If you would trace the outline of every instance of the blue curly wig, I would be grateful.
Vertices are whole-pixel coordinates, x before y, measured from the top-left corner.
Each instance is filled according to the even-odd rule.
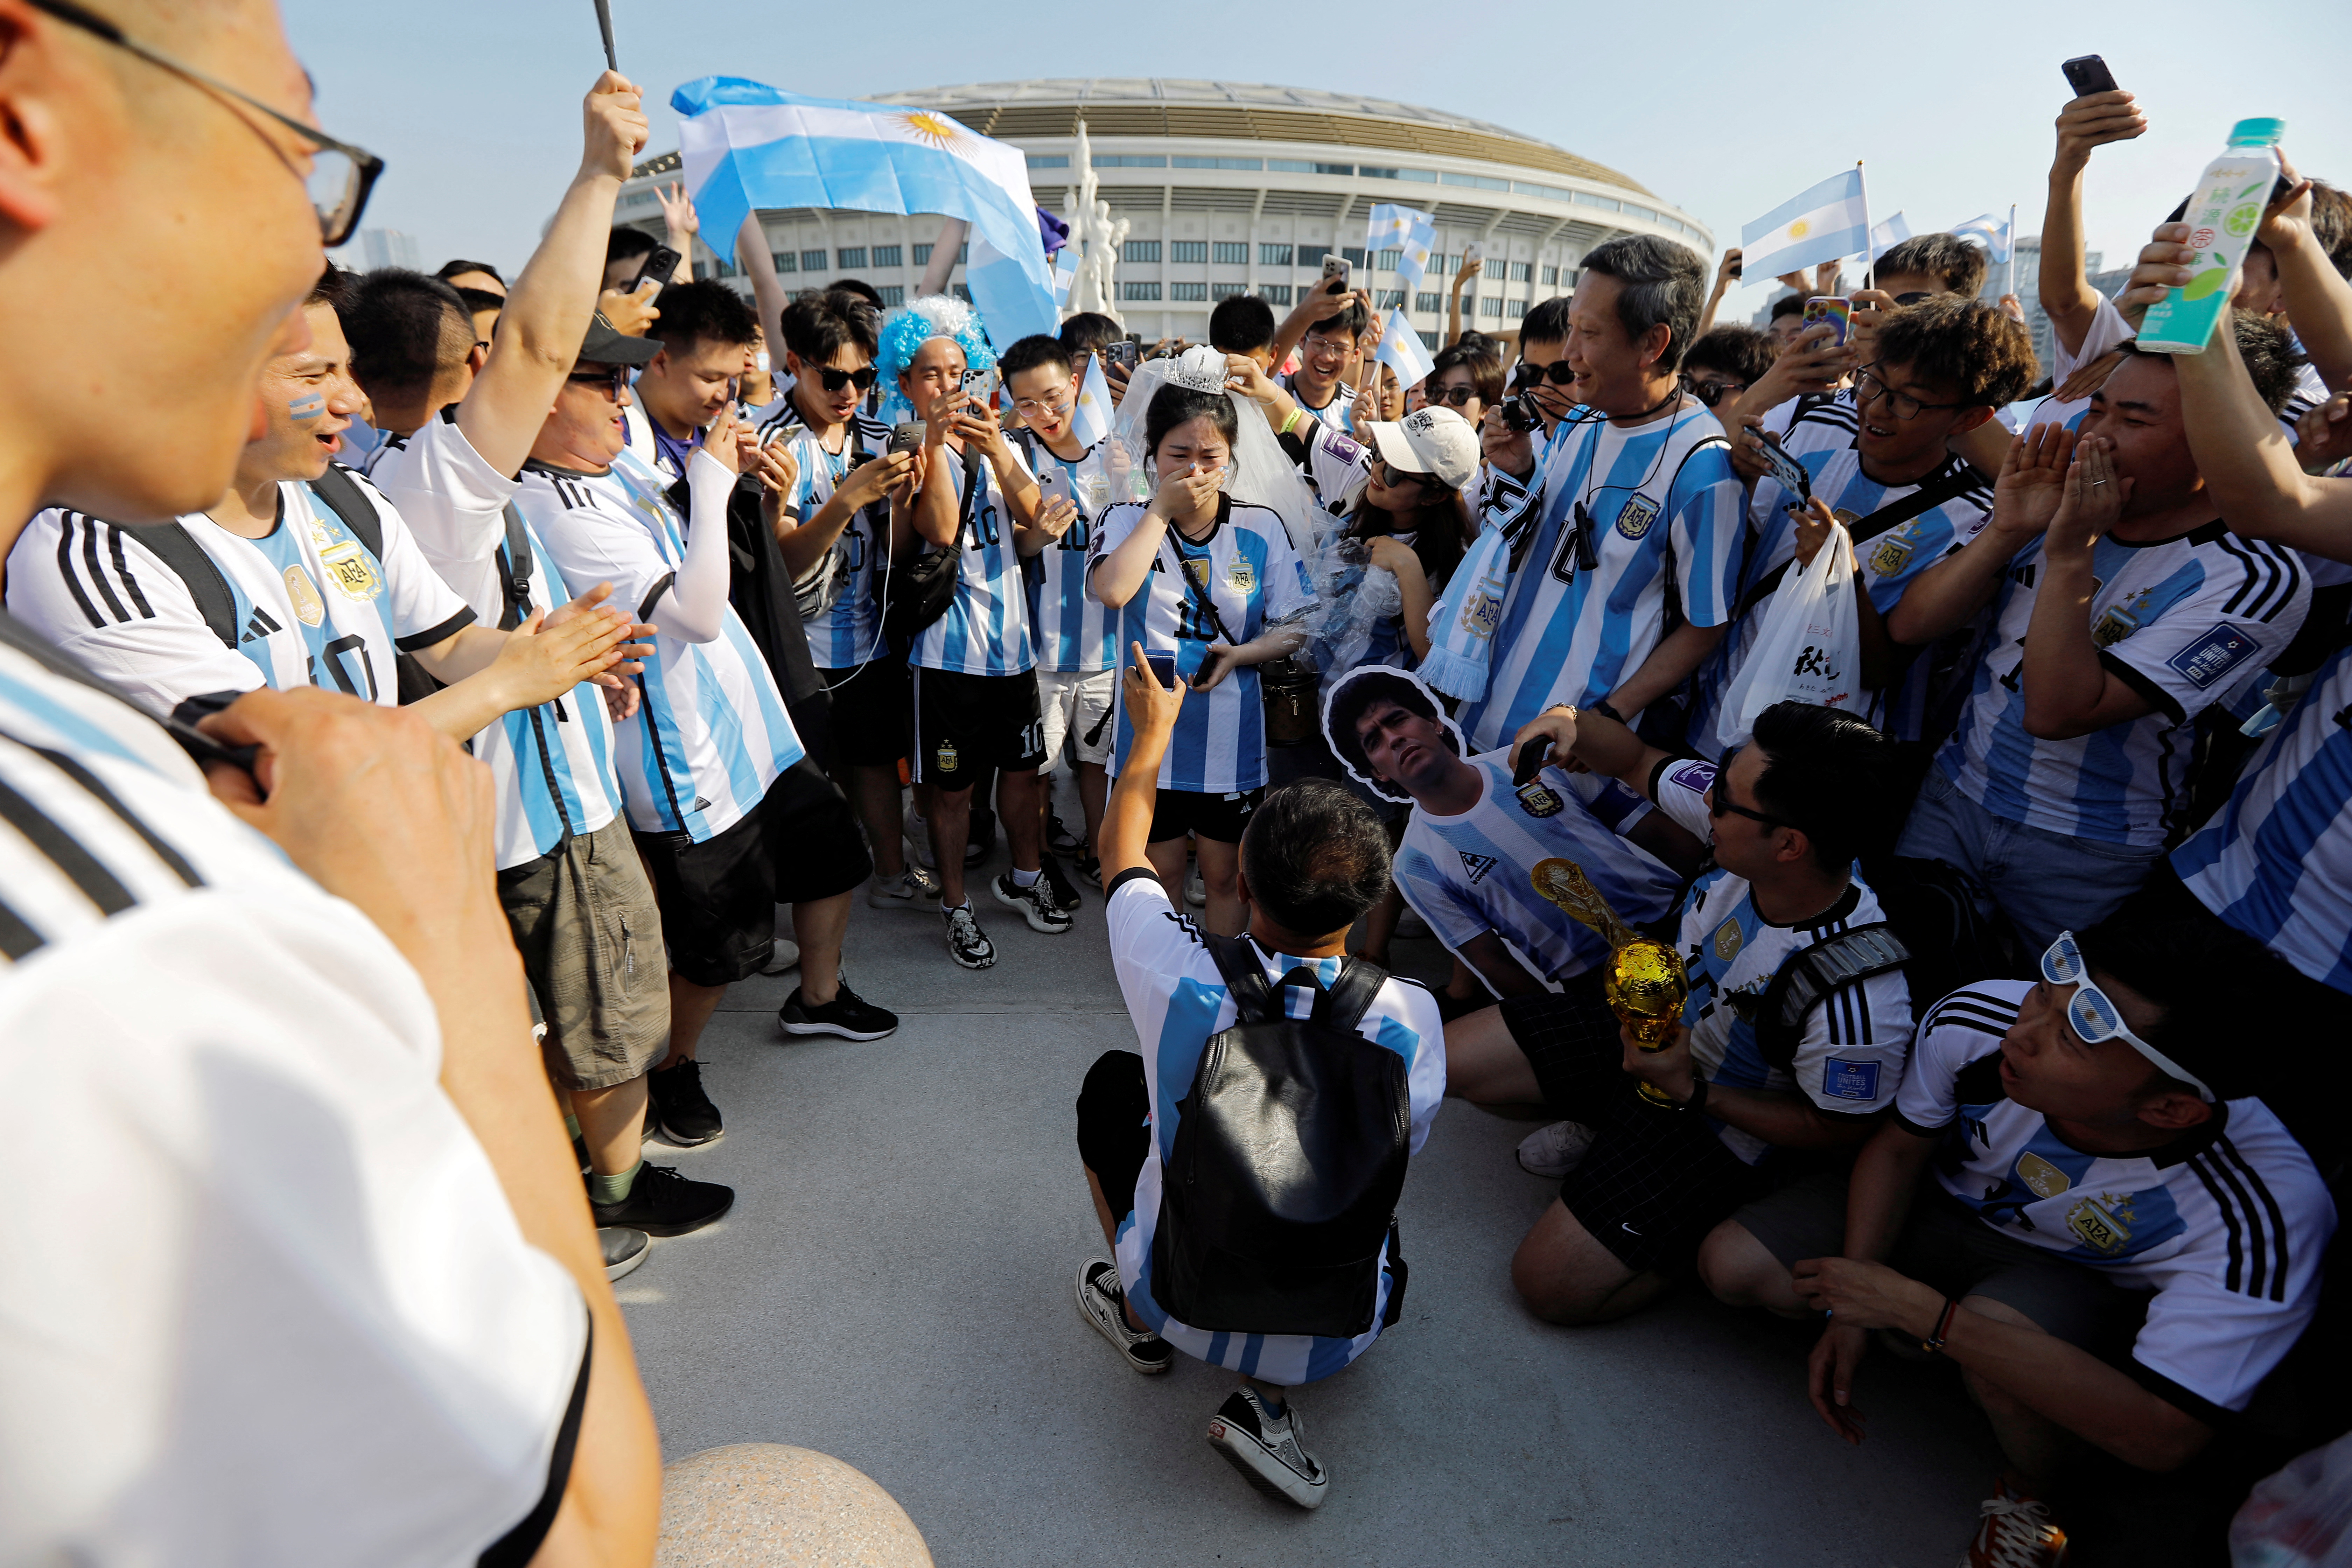
[[[880,330],[875,364],[884,394],[882,406],[886,419],[908,405],[899,389],[899,378],[926,341],[943,336],[954,339],[964,351],[968,370],[984,370],[993,365],[996,358],[982,330],[978,315],[971,306],[949,294],[919,298],[909,304],[888,312]]]

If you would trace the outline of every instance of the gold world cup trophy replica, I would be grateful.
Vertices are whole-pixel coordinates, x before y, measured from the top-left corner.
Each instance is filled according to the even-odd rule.
[[[1530,871],[1535,890],[1601,936],[1612,950],[1603,974],[1604,995],[1640,1048],[1648,1053],[1664,1049],[1672,1026],[1678,1021],[1687,993],[1685,970],[1674,946],[1634,931],[1613,911],[1576,863],[1555,857],[1538,862]],[[1652,1103],[1671,1108],[1675,1103],[1655,1086],[1643,1081],[1638,1091]]]

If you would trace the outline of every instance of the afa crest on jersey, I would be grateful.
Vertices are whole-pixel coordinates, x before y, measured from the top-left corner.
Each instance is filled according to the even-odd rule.
[[[1616,532],[1629,541],[1638,541],[1644,537],[1660,513],[1660,502],[1637,494],[1629,498],[1620,510],[1615,522]]]
[[[1236,557],[1230,565],[1226,574],[1226,584],[1235,594],[1246,595],[1253,592],[1256,582],[1255,568],[1248,560]]]
[[[1522,808],[1531,816],[1540,819],[1556,816],[1565,807],[1563,799],[1538,778],[1518,788],[1516,793]]]
[[[1868,563],[1870,570],[1882,579],[1897,576],[1909,563],[1916,550],[1916,523],[1907,523],[1881,539],[1872,552]]]
[[[321,552],[320,560],[331,583],[348,598],[363,602],[378,598],[385,591],[383,577],[363,548],[356,542],[345,542]]]

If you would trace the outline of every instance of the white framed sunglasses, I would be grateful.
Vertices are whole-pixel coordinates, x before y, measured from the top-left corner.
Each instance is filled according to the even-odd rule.
[[[2087,1045],[2119,1037],[2168,1076],[2195,1088],[2206,1103],[2214,1103],[2218,1098],[2204,1082],[2134,1033],[2125,1022],[2117,1005],[2089,977],[2088,968],[2071,931],[2063,931],[2042,956],[2040,968],[2044,980],[2054,985],[2073,985],[2074,989],[2065,1006],[2066,1022]]]

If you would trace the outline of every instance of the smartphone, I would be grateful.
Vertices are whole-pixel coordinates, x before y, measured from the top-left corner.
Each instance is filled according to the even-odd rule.
[[[1118,365],[1130,372],[1136,369],[1140,362],[1140,345],[1132,339],[1110,343],[1104,351],[1104,357],[1107,363]]]
[[[925,422],[919,421],[901,422],[895,426],[886,450],[888,454],[912,453],[921,449],[927,428]]]
[[[1350,285],[1351,265],[1345,257],[1336,252],[1326,253],[1322,265],[1322,276],[1326,279],[1337,278],[1339,281],[1339,291],[1344,292]]]
[[[658,245],[647,257],[644,266],[625,291],[634,292],[649,278],[666,286],[670,280],[680,258],[677,252],[665,245]]]
[[[1811,497],[1808,470],[1768,436],[1759,442],[1768,468],[1785,490],[1797,496],[1802,503],[1810,504]]]
[[[1734,260],[1730,268],[1730,275],[1734,279],[1742,279],[1743,262],[1739,260]]]
[[[1522,788],[1533,780],[1546,763],[1552,742],[1549,736],[1538,735],[1532,737],[1519,747],[1514,760],[1513,781],[1515,788]]]
[[[2102,57],[2095,54],[2072,58],[2063,62],[2061,68],[2077,98],[2117,89],[2117,84]]]
[[[1803,329],[1810,329],[1824,321],[1832,323],[1835,330],[1832,342],[1832,346],[1843,346],[1848,340],[1851,326],[1852,306],[1850,301],[1842,296],[1809,297],[1804,307],[1801,324]]]
[[[1145,661],[1154,679],[1163,689],[1174,690],[1178,684],[1176,670],[1176,655],[1172,652],[1146,651]]]
[[[1463,257],[1465,264],[1483,259],[1483,244],[1475,241],[1466,243]]]
[[[1055,467],[1049,469],[1040,479],[1040,491],[1045,498],[1066,500],[1076,505],[1076,499],[1068,472],[1065,468]]]
[[[984,369],[969,369],[962,374],[961,386],[963,391],[984,408],[992,407],[999,378],[996,368],[992,366]]]

